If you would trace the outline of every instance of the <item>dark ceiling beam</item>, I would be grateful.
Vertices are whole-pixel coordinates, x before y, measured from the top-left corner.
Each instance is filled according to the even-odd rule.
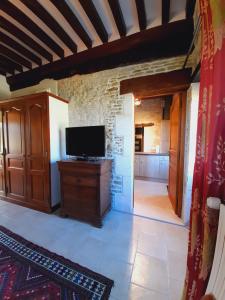
[[[67,5],[66,1],[58,0],[50,0],[60,12],[70,25],[73,29],[75,33],[79,36],[82,41],[83,41],[87,48],[90,48],[92,45],[92,41],[91,39],[81,24],[78,19],[72,11],[68,4]]]
[[[22,72],[23,70],[22,66],[18,64],[6,57],[2,55],[0,55],[0,60],[1,64],[5,65],[5,66],[17,71]]]
[[[104,43],[108,41],[108,34],[102,21],[99,15],[95,6],[92,1],[94,0],[79,0],[79,1],[85,12],[88,17],[92,23],[92,24],[94,27],[102,42]]]
[[[60,57],[63,58],[64,56],[64,51],[50,36],[46,34],[44,30],[43,30],[23,12],[10,2],[7,0],[1,0],[1,5],[0,7],[5,13],[9,15],[18,22],[26,28],[32,33],[47,46]]]
[[[157,74],[138,77],[124,80],[120,82],[120,94],[133,93],[135,98],[142,99],[146,98],[173,94],[173,93],[188,89],[191,83],[191,68],[187,69],[177,70],[174,71]]]
[[[193,17],[196,1],[197,0],[186,0],[186,18],[191,18]]]
[[[14,90],[39,83],[42,80],[46,78],[51,78],[58,79],[68,77],[77,74],[84,74],[131,64],[149,61],[154,59],[182,55],[186,53],[191,41],[193,34],[193,20],[181,20],[139,32],[135,34],[86,50],[57,61],[42,66],[31,71],[24,72],[7,78],[7,81],[10,86],[11,90]]]
[[[21,30],[19,29],[13,24],[6,19],[4,17],[0,16],[0,27],[12,35],[16,37],[29,47],[46,59],[50,62],[53,60],[53,57],[51,53],[49,52],[26,34]]]
[[[42,64],[42,60],[32,52],[28,50],[28,49],[24,47],[19,43],[14,40],[10,37],[4,33],[2,32],[0,32],[0,38],[1,42],[8,46],[9,46],[21,54],[25,57],[36,63],[36,64],[40,66]]]
[[[118,0],[108,0],[109,5],[111,9],[115,22],[117,26],[117,28],[121,37],[126,36],[127,30],[126,31],[126,26],[125,22],[121,8],[121,7]]]
[[[61,39],[64,43],[73,53],[77,53],[77,46],[76,44],[65,31],[58,23],[48,11],[37,1],[23,0],[19,0],[27,7],[37,16],[54,32],[55,32],[59,39]]]
[[[1,44],[0,45],[0,53],[4,56],[15,62],[28,68],[28,69],[32,69],[32,65],[31,62],[21,56],[15,52]]]
[[[14,75],[14,72],[15,70],[9,66],[5,64],[3,64],[5,63],[0,60],[0,67],[2,70],[6,70],[4,71],[12,75]]]
[[[170,16],[170,0],[162,0],[162,24],[165,24],[169,22]]]
[[[138,16],[138,18],[140,30],[145,30],[147,26],[147,22],[146,13],[145,7],[144,0],[136,0],[136,5]]]
[[[6,76],[6,72],[7,73],[4,68],[3,69],[0,65],[0,75]]]

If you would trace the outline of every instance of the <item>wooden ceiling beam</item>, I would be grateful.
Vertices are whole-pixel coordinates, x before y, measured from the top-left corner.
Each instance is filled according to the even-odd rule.
[[[51,53],[49,52],[26,34],[21,30],[19,29],[13,24],[6,19],[4,17],[0,16],[0,27],[12,35],[16,37],[29,47],[46,59],[50,62],[53,60],[53,57]]]
[[[93,5],[93,0],[79,0],[79,1],[85,12],[88,17],[92,23],[92,24],[94,27],[102,42],[104,43],[108,41],[108,34],[102,21],[96,9],[94,3]]]
[[[121,7],[118,0],[108,0],[109,5],[111,9],[113,16],[117,26],[117,28],[121,37],[126,36],[127,30],[126,31],[126,26],[125,22],[121,8]]]
[[[124,80],[120,82],[120,94],[133,93],[135,98],[142,99],[146,98],[173,94],[173,93],[188,89],[190,85],[191,81],[191,69],[184,69],[180,70],[177,70],[169,72],[157,74],[138,77]]]
[[[144,0],[136,0],[135,3],[136,1],[136,6],[138,15],[138,19],[139,25],[140,30],[145,30],[147,26],[147,22],[146,13],[145,7]]]
[[[4,68],[3,69],[0,65],[0,75],[6,76],[6,72],[7,73]]]
[[[63,42],[73,53],[77,53],[77,46],[76,44],[65,31],[58,23],[50,13],[37,1],[23,0],[19,0],[27,7],[39,18],[54,32],[57,34],[57,35]]]
[[[18,64],[6,57],[2,55],[0,55],[0,60],[1,64],[5,65],[5,66],[17,71],[22,72],[23,70],[22,66]]]
[[[197,0],[186,0],[186,18],[191,18],[193,17],[196,1]]]
[[[3,62],[0,60],[0,67],[2,70],[6,70],[4,71],[10,74],[13,75],[14,75],[15,71],[14,69],[9,66],[8,66]]]
[[[32,33],[48,47],[55,53],[60,57],[63,58],[64,56],[64,50],[43,30],[23,12],[10,2],[7,0],[1,0],[1,8],[5,13],[9,15],[18,22],[26,28]]]
[[[42,65],[42,60],[32,52],[28,50],[28,49],[24,47],[19,43],[14,40],[10,37],[4,33],[0,31],[0,39],[2,43],[9,46],[21,54],[25,57],[26,57],[34,62],[38,65]]]
[[[66,1],[58,0],[50,0],[54,5],[60,12],[70,25],[73,29],[74,31],[80,38],[86,46],[87,48],[91,48],[92,46],[92,41],[91,39],[81,24],[78,19],[72,11]]]
[[[131,64],[149,61],[153,59],[177,56],[186,53],[193,36],[193,20],[181,20],[153,28],[128,36],[122,38],[78,53],[65,58],[29,71],[9,77],[6,77],[12,91],[14,90],[35,84],[46,78],[51,78],[58,79],[68,77],[77,74],[84,74]]]
[[[0,53],[4,56],[15,62],[28,68],[28,69],[32,69],[32,65],[31,62],[21,56],[12,50],[8,48],[1,44],[0,45]]]
[[[170,0],[162,0],[162,24],[165,24],[169,22],[170,16]]]

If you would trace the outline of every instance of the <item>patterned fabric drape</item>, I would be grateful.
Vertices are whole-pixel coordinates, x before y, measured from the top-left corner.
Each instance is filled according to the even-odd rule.
[[[192,202],[189,243],[189,249],[185,284],[183,296],[183,300],[200,300],[204,294],[208,281],[212,264],[215,247],[218,221],[218,216],[209,222],[209,211],[206,206],[206,201],[208,196],[219,197],[223,202],[225,199],[225,0],[199,0],[201,19],[202,17],[202,40],[201,63],[200,90],[200,96],[198,120],[197,142],[196,157],[192,193]]]

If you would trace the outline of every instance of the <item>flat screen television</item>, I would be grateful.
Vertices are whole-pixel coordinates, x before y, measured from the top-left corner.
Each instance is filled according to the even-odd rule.
[[[74,127],[66,128],[66,154],[68,155],[85,158],[92,157],[105,157],[105,126],[88,126],[86,127]]]

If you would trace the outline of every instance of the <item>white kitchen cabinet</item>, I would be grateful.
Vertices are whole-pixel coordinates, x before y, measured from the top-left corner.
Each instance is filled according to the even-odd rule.
[[[169,157],[167,156],[161,156],[159,160],[159,178],[162,179],[168,180],[169,166]]]
[[[135,155],[134,168],[134,175],[137,176],[152,178],[157,179],[163,179],[167,180],[168,178],[169,158],[168,156],[152,155],[147,155],[137,154]]]
[[[143,176],[145,177],[158,178],[159,160],[159,156],[153,155],[146,155],[145,157],[145,161],[143,165]]]
[[[140,176],[140,156],[139,155],[135,155],[134,164],[134,176]]]

